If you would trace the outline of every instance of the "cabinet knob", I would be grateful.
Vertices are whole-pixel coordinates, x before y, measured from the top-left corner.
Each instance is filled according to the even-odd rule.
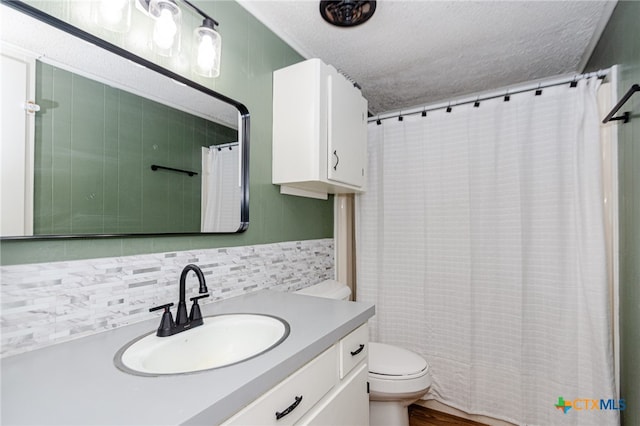
[[[30,115],[34,115],[35,113],[40,111],[41,107],[33,101],[30,100],[25,102],[24,107],[25,111]]]

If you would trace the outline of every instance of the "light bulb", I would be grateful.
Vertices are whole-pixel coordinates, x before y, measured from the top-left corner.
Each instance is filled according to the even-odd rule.
[[[221,38],[219,33],[215,31],[214,26],[218,23],[208,18],[203,21],[203,25],[195,29],[193,34],[192,53],[192,68],[194,72],[202,76],[212,78],[218,77],[220,74]]]
[[[202,38],[198,47],[197,60],[197,64],[200,69],[205,70],[210,70],[215,66],[216,53],[213,40],[211,36],[206,33]]]
[[[131,5],[129,0],[98,0],[100,1],[91,2],[91,10],[93,23],[108,30],[121,33],[129,31],[131,23]]]
[[[171,11],[167,9],[162,9],[155,23],[154,28],[153,38],[158,47],[165,50],[171,49],[172,48],[177,31],[177,26],[173,19],[173,16]]]
[[[123,18],[126,5],[127,7],[128,0],[102,0],[99,5],[99,9],[101,16],[105,23],[112,25],[117,25]]]

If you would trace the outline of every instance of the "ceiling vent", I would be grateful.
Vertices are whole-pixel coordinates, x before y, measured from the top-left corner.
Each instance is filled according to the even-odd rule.
[[[322,0],[320,3],[320,13],[324,20],[333,25],[341,27],[349,27],[359,25],[367,21],[374,14],[376,7],[376,0],[365,1],[349,0]]]

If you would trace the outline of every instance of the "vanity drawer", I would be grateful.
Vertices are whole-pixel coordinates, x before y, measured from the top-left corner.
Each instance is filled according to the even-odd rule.
[[[323,397],[338,382],[337,347],[333,346],[314,359],[225,422],[224,425],[292,425],[297,421]],[[279,420],[276,413],[279,413]]]
[[[340,370],[340,379],[344,378],[354,367],[362,361],[367,359],[368,355],[368,346],[369,336],[367,323],[361,326],[342,339],[339,344]]]

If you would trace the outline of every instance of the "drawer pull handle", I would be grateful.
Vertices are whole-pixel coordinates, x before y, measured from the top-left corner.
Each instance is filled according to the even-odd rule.
[[[359,355],[358,354],[363,350],[365,346],[364,344],[360,344],[358,349],[349,353],[353,356]]]
[[[334,155],[336,159],[335,166],[334,164],[333,169],[337,171],[337,167],[339,163],[339,157],[337,153],[337,150],[334,150],[333,155]]]
[[[290,413],[299,405],[303,398],[302,394],[300,397],[296,396],[295,398],[295,402],[291,404],[288,408],[281,412],[277,412],[275,413],[276,417],[277,420],[282,419],[280,418],[284,417]]]

